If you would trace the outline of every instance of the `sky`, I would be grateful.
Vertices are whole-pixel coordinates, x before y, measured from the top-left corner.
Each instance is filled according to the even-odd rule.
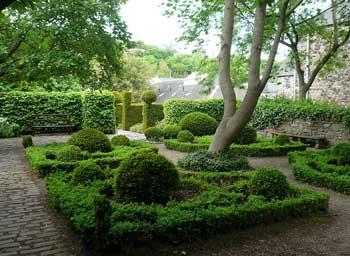
[[[128,26],[129,30],[133,36],[133,40],[141,40],[148,44],[163,47],[167,47],[171,46],[181,53],[190,53],[195,47],[187,46],[183,43],[175,41],[183,32],[178,22],[176,17],[166,17],[162,15],[163,9],[161,6],[162,0],[130,0],[123,6],[121,14]],[[220,38],[213,34],[210,38],[210,43],[205,48],[207,54],[212,57],[217,56],[219,49],[218,45]]]

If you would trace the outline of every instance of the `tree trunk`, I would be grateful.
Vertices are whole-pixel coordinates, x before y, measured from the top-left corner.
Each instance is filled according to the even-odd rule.
[[[307,98],[307,94],[308,90],[306,84],[301,82],[299,82],[299,100],[301,101],[305,101]]]

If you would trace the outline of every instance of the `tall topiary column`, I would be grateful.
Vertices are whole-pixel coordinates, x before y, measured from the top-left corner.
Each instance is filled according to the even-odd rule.
[[[141,98],[144,103],[143,108],[143,128],[144,130],[155,125],[154,121],[150,117],[152,114],[152,103],[156,101],[157,97],[156,93],[152,90],[147,90],[143,92]]]

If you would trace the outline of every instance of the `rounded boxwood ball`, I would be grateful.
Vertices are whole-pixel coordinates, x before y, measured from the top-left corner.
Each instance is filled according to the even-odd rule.
[[[82,152],[80,148],[76,146],[72,145],[67,145],[57,152],[57,160],[64,161],[73,161],[82,160],[83,158]]]
[[[183,130],[178,133],[177,140],[180,142],[186,142],[191,143],[193,142],[195,138],[193,134],[191,132],[187,130]]]
[[[214,118],[207,114],[199,112],[193,112],[186,115],[180,120],[179,124],[183,130],[188,130],[196,136],[201,136],[210,135],[214,134],[218,125],[218,123]]]
[[[143,153],[134,155],[129,158],[122,161],[118,169],[117,174],[115,179],[116,191],[121,199],[126,202],[142,202],[147,204],[156,203],[162,204],[167,202],[171,195],[177,188],[179,180],[179,176],[174,164],[164,157],[164,156],[153,153]]]
[[[145,137],[149,140],[152,141],[160,141],[162,139],[163,135],[163,133],[161,129],[156,127],[149,127],[151,128],[147,128],[144,132]]]
[[[286,176],[280,171],[274,168],[266,167],[267,168],[262,168],[257,171],[252,180],[251,186],[251,190],[252,194],[264,196],[267,200],[278,199],[283,199],[287,197],[288,193],[289,187]]]
[[[129,138],[124,135],[116,135],[118,136],[114,136],[111,140],[112,145],[119,146],[129,146],[130,144],[130,142]]]
[[[102,170],[99,165],[98,165],[92,160],[85,160],[87,161],[82,161],[78,167],[74,169],[73,173],[72,174],[72,180],[71,180],[74,185],[87,185],[92,182],[98,180],[102,180],[106,178],[106,176]]]
[[[332,147],[331,152],[335,155],[339,157],[339,164],[342,165],[350,165],[350,143],[340,143]]]
[[[143,92],[141,96],[142,101],[148,104],[150,104],[156,101],[157,97],[156,93],[152,90],[147,90]]]
[[[278,134],[274,140],[275,143],[279,145],[284,145],[290,143],[290,139],[288,135],[286,134],[281,133],[283,134]]]
[[[234,143],[244,145],[253,144],[251,143],[256,143],[257,139],[257,132],[255,128],[251,125],[248,124],[242,129],[238,137],[235,141]]]
[[[165,139],[169,139],[176,138],[178,134],[181,130],[181,127],[176,125],[165,125],[163,128],[163,135]]]
[[[91,128],[87,128],[73,134],[71,138],[69,139],[68,143],[72,145],[78,146],[81,150],[85,150],[91,153],[92,152],[100,151],[103,152],[108,152],[112,150],[111,144],[107,136],[102,132],[96,129]]]

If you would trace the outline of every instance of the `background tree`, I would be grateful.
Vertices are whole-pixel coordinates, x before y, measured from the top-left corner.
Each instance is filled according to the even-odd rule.
[[[60,83],[71,82],[72,77],[81,84],[87,85],[93,89],[110,88],[112,84],[112,78],[120,73],[122,66],[122,57],[125,47],[129,40],[130,35],[125,24],[119,15],[120,6],[125,0],[117,1],[98,0],[90,1],[56,0],[35,1],[34,10],[28,10],[23,13],[11,8],[3,11],[0,17],[0,82],[3,87],[7,86],[11,88],[31,84],[40,86],[53,81]]]
[[[332,0],[332,6],[325,11],[306,9],[305,12],[293,14],[288,24],[289,28],[281,42],[289,48],[298,78],[299,92],[299,100],[305,100],[308,92],[315,80],[322,70],[329,72],[341,66],[344,62],[345,55],[341,54],[341,50],[349,40],[350,36],[350,9],[347,8],[346,1]],[[325,48],[320,57],[313,60],[313,63],[305,64],[312,61],[306,45],[307,40],[310,44],[317,43],[322,44]]]

